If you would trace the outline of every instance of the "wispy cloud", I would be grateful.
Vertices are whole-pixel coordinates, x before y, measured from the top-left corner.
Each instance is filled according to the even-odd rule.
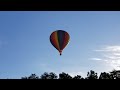
[[[98,52],[100,52],[98,53],[102,55],[103,56],[98,58],[96,57],[92,58],[92,60],[100,61],[101,60],[102,61],[114,69],[120,69],[120,46],[118,45],[115,45],[111,46],[106,46],[100,49],[96,50],[93,51]]]
[[[113,53],[118,52],[120,52],[120,46],[107,46],[100,49],[96,50],[93,51],[107,52],[115,52]]]
[[[91,58],[91,60],[100,61],[103,59],[97,58]]]

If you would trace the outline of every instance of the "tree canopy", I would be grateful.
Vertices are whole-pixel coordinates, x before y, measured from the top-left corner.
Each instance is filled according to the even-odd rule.
[[[67,73],[63,72],[59,73],[59,75],[58,75],[53,72],[47,73],[49,72],[44,72],[43,74],[39,76],[35,74],[31,74],[30,76],[25,76],[20,78],[23,79],[120,79],[120,70],[113,70],[110,72],[101,72],[99,76],[98,76],[97,72],[96,72],[92,70],[91,69],[88,73],[87,71],[87,76],[83,78],[81,75],[76,75],[72,77],[72,76]]]

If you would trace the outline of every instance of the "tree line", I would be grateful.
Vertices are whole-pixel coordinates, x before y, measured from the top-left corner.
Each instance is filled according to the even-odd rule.
[[[20,78],[23,79],[120,79],[120,70],[113,70],[110,72],[101,72],[99,76],[98,77],[98,73],[94,72],[96,71],[90,70],[91,71],[87,72],[87,76],[83,78],[81,75],[76,75],[72,77],[72,76],[67,73],[63,72],[62,72],[58,75],[53,72],[47,73],[49,72],[44,72],[43,74],[39,76],[35,74],[31,74],[30,76],[25,76]]]

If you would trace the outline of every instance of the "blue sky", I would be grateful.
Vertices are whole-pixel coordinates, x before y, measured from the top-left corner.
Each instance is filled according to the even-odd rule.
[[[57,74],[64,72],[68,73],[73,76],[79,74],[83,76],[84,77],[86,76],[88,71],[91,70],[95,70],[97,73],[105,71],[110,71],[113,69],[119,69],[120,63],[119,58],[120,60],[120,12],[118,11],[63,11],[1,11],[0,14],[0,78],[20,78],[24,76],[28,76],[32,73],[39,75],[39,76],[45,72],[54,72]],[[61,57],[58,52],[51,44],[49,40],[49,37],[52,32],[60,29],[64,30],[68,32],[70,36],[70,41],[69,43],[63,51],[63,53]]]

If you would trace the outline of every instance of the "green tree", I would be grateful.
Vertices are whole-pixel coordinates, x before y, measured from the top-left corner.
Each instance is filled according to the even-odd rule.
[[[72,78],[74,79],[84,79],[82,76],[78,75],[77,75]]]
[[[120,70],[112,70],[110,73],[111,78],[114,79],[120,79]]]
[[[39,79],[39,78],[36,74],[32,74],[27,78],[30,79]]]
[[[28,79],[28,77],[24,76],[26,77],[21,77],[21,79]]]
[[[57,79],[57,75],[54,73],[53,72],[49,73],[46,72],[40,76],[40,79]]]
[[[100,77],[99,75],[99,79],[112,79],[110,74],[105,72],[101,72]]]
[[[84,79],[98,79],[97,73],[94,72],[96,71],[90,70],[91,71],[87,73],[87,77]]]
[[[68,74],[63,72],[59,74],[59,79],[72,79],[72,77]]]
[[[36,74],[32,74],[28,77],[25,77],[27,76],[20,78],[23,79],[39,79],[39,78]]]

